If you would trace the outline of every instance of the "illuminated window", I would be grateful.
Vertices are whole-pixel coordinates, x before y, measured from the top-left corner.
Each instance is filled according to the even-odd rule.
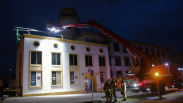
[[[39,41],[34,41],[33,44],[33,46],[37,48],[37,46],[38,48],[40,44]]]
[[[61,72],[52,71],[52,85],[61,85]]]
[[[31,71],[31,82],[30,80],[31,84],[30,82],[31,86],[41,86],[41,72],[39,71]]]
[[[31,64],[41,64],[42,52],[31,51]]]
[[[74,84],[74,72],[70,72],[70,80],[71,84]]]
[[[92,56],[90,55],[85,55],[85,65],[88,66],[93,66],[92,61]]]
[[[115,65],[117,66],[121,66],[121,57],[119,56],[115,56]]]
[[[103,56],[99,56],[99,66],[105,66],[105,57]]]
[[[61,64],[61,60],[60,57],[61,59],[60,55],[61,57],[60,53],[52,53],[52,65],[60,65]]]

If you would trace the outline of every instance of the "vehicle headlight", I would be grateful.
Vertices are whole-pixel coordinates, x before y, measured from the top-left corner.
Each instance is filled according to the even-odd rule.
[[[157,72],[156,71],[155,76],[159,76],[159,73]]]
[[[138,85],[135,83],[134,86],[135,87]]]

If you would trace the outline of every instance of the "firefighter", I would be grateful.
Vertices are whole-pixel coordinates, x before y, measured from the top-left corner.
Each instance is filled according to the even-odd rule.
[[[114,98],[114,102],[117,102],[116,93],[116,85],[115,81],[116,83],[115,79],[111,79],[111,92],[112,96],[111,97],[113,96]]]
[[[126,101],[127,98],[126,93],[126,84],[122,78],[121,80],[121,93],[123,96],[123,100],[121,101]]]
[[[107,102],[108,102],[109,98],[111,103],[111,99],[109,90],[111,87],[109,83],[109,80],[107,80],[104,85],[103,89],[105,92],[105,94]]]

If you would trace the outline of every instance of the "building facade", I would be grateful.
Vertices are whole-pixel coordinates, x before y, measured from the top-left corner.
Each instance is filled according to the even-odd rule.
[[[95,34],[86,32],[85,32],[78,36],[77,40],[88,42],[91,42],[103,44],[107,44],[109,45],[108,49],[109,53],[109,59],[110,69],[111,77],[115,78],[122,77],[128,75],[131,68],[131,64],[132,66],[134,62],[133,60],[129,54],[123,46],[114,40],[109,39],[111,38],[106,38],[104,34],[102,35]],[[166,63],[170,63],[169,58],[170,53],[169,52],[166,47],[162,47],[154,45],[144,43],[133,41],[128,40],[126,41],[132,44],[132,45],[136,47],[143,52],[153,57],[154,59],[154,64],[155,66],[160,65],[162,65]],[[133,53],[139,60],[141,63],[143,60],[144,59],[139,58],[139,56],[134,53]],[[107,39],[109,40],[106,40]]]
[[[80,93],[84,93],[86,88],[87,90],[91,90],[91,83],[93,79],[93,87],[95,92],[101,90],[101,83],[110,78],[110,68],[108,62],[109,62],[108,55],[108,45],[84,42],[65,39],[56,38],[39,36],[33,35],[28,35],[24,34],[19,43],[17,47],[17,51],[16,80],[16,87],[22,87],[22,96],[44,95],[57,94]],[[94,70],[94,75],[92,78],[90,75],[90,70]]]

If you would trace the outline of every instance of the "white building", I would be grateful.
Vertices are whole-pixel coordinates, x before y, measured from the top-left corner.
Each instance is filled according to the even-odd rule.
[[[16,83],[16,87],[22,87],[22,96],[29,96],[57,94],[80,93],[85,92],[85,84],[88,90],[91,86],[91,82],[90,70],[94,70],[93,82],[94,86],[94,91],[98,91],[101,90],[101,82],[105,81],[105,80],[110,78],[110,69],[108,55],[108,45],[84,42],[64,39],[56,38],[31,35],[24,34],[19,43],[17,47],[16,78],[17,82]]]

